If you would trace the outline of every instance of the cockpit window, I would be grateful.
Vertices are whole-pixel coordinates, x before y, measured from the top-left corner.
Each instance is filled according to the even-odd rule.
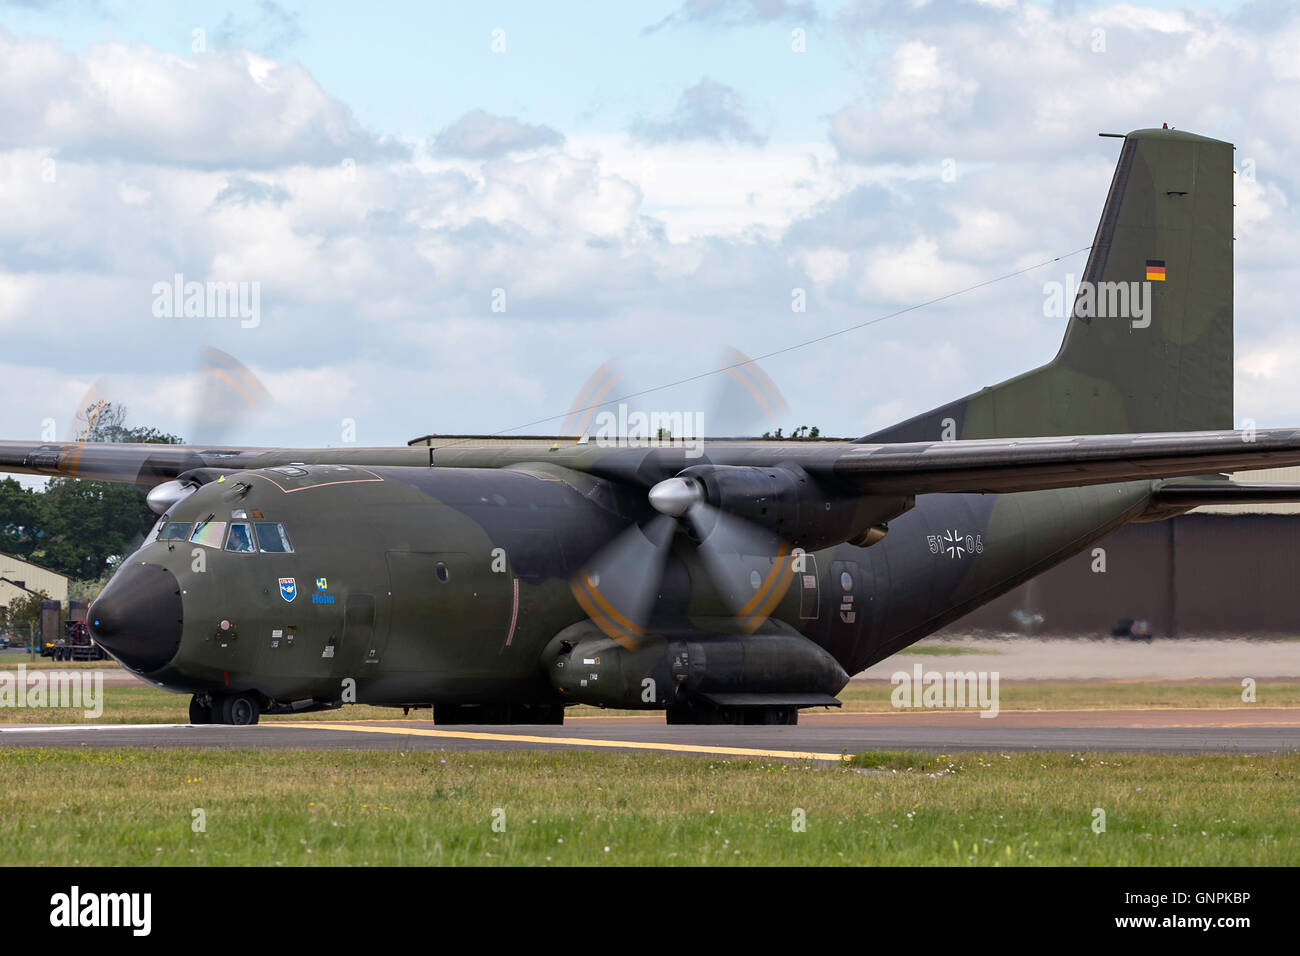
[[[192,525],[186,522],[168,522],[163,524],[159,531],[157,540],[163,541],[172,540],[185,540],[189,535]]]
[[[190,537],[190,541],[210,548],[220,548],[225,534],[227,522],[210,520],[197,523]]]
[[[253,553],[255,549],[252,530],[250,525],[245,523],[233,523],[230,528],[230,533],[225,546],[226,551],[242,553]]]
[[[257,522],[255,526],[260,550],[265,553],[293,553],[294,549],[282,525],[276,522]]]

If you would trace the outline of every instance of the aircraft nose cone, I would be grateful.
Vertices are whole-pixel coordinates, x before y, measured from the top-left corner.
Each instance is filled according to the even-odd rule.
[[[121,568],[88,611],[88,625],[93,639],[128,668],[143,672],[155,671],[168,663],[178,650],[182,634],[183,614],[179,583],[170,571],[158,564],[134,563]]]

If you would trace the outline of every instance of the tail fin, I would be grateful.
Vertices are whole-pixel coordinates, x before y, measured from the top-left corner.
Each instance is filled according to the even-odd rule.
[[[1144,129],[1127,134],[1060,351],[1049,364],[860,439],[864,443],[1227,429],[1233,428],[1233,145],[1171,129]]]

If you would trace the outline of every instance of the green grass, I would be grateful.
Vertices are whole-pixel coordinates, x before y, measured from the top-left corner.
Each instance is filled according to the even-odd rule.
[[[37,656],[33,658],[27,652],[0,651],[0,669],[15,670],[21,664],[26,666],[29,670],[38,668],[63,670],[70,669],[87,669],[120,670],[120,666],[115,660],[109,659],[97,661],[54,661],[50,658]]]
[[[1167,756],[1087,754],[860,754],[844,766],[619,753],[265,751],[8,748],[0,751],[4,795],[0,836],[11,849],[4,862],[21,865],[582,864],[923,864],[1263,865],[1300,863],[1300,756]],[[1090,830],[1094,807],[1106,810],[1106,833]],[[194,810],[204,810],[206,832],[193,833]],[[798,810],[806,816],[806,832],[791,829]],[[504,833],[491,828],[497,810],[504,812]]]
[[[1252,706],[1242,703],[1240,685],[1234,681],[1204,680],[1161,682],[1100,681],[1002,682],[1000,686],[1000,710],[1040,710],[1142,708],[1211,708]],[[103,713],[95,723],[185,723],[188,719],[188,697],[144,686],[104,685],[103,690]],[[840,693],[844,712],[895,712],[890,700],[891,686],[888,681],[853,681]],[[88,722],[82,709],[0,708],[0,725]],[[324,720],[401,719],[401,709],[352,704],[342,709],[282,717],[266,716],[262,720]],[[1260,680],[1254,707],[1300,707],[1300,682]],[[583,706],[568,709],[569,717],[644,714],[648,712],[605,710]],[[410,718],[430,720],[430,709],[413,710]]]
[[[1001,710],[1049,710],[1151,708],[1300,707],[1300,683],[1290,680],[1259,680],[1256,686],[1256,700],[1253,705],[1242,702],[1242,685],[1237,680],[1207,680],[1144,681],[1114,680],[1000,681],[999,694]],[[846,711],[885,712],[894,710],[889,696],[895,687],[887,680],[852,681],[839,695]]]

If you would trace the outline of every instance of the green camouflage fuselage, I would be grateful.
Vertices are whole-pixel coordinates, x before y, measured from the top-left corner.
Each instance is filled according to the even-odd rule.
[[[345,681],[355,681],[355,701],[394,704],[558,700],[540,662],[543,650],[557,634],[587,617],[570,591],[569,580],[595,551],[637,516],[627,513],[611,483],[565,469],[500,469],[304,466],[296,479],[273,469],[242,474],[248,490],[233,482],[211,482],[183,501],[165,521],[228,520],[237,509],[283,524],[293,541],[294,554],[233,553],[183,541],[149,542],[126,563],[162,565],[174,575],[182,591],[183,629],[175,657],[145,677],[177,691],[224,693],[249,690],[281,702],[338,699]],[[1001,495],[921,495],[912,509],[891,521],[888,535],[868,548],[844,545],[811,552],[770,616],[826,649],[852,675],[1071,555],[1148,507],[1149,481]],[[654,633],[712,633],[725,628],[731,612],[690,547],[676,547],[663,581],[653,628]],[[771,556],[737,556],[762,581],[773,565]],[[289,595],[280,586],[285,578],[295,582]]]

